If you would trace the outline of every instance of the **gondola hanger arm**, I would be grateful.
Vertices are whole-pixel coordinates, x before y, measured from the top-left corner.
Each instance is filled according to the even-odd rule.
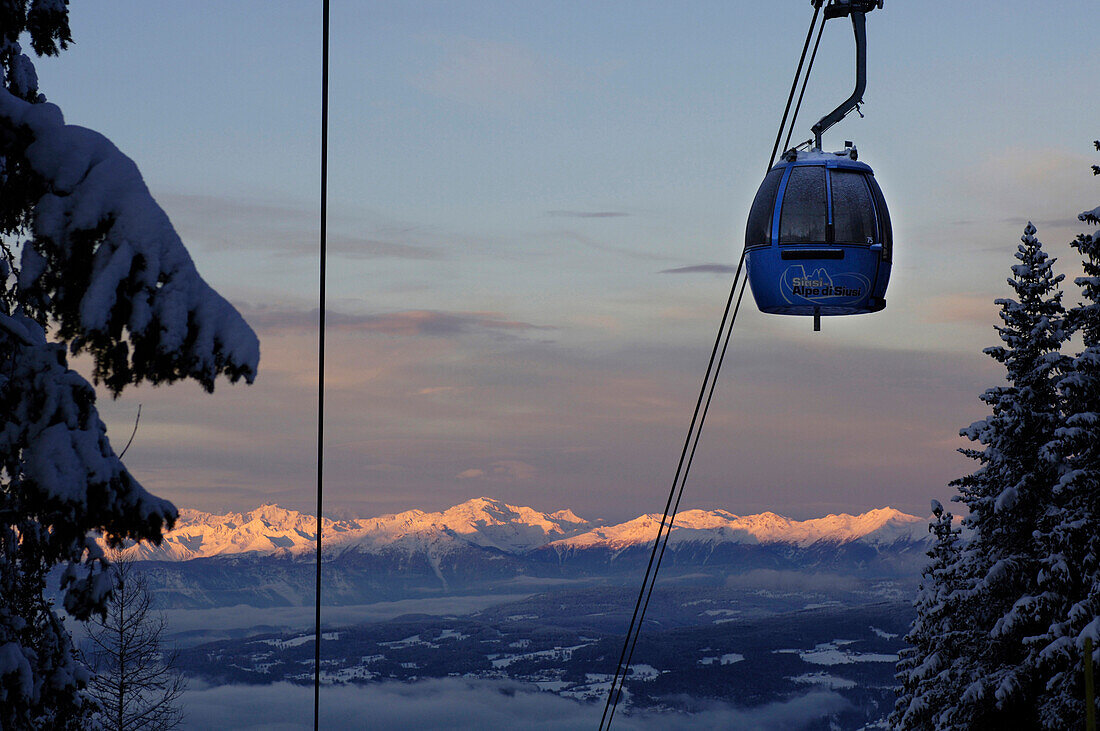
[[[854,109],[858,109],[863,100],[863,94],[866,88],[866,30],[865,17],[866,13],[883,6],[883,0],[832,0],[824,8],[824,19],[843,17],[851,17],[856,44],[856,84],[852,95],[812,127],[815,148],[822,149],[822,134],[841,120]],[[820,8],[822,0],[810,0],[815,8]]]
[[[866,13],[878,8],[882,8],[885,0],[831,0],[825,6],[825,12],[824,16],[826,20],[833,18],[848,16],[851,12],[859,12]],[[812,7],[818,8],[825,4],[823,0],[811,0]]]

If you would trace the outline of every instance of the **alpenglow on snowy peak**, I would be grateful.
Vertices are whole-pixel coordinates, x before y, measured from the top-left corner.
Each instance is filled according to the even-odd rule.
[[[924,539],[927,534],[927,520],[888,507],[874,510],[856,516],[842,514],[801,521],[794,520],[769,512],[747,516],[738,516],[723,510],[688,510],[677,514],[669,540],[670,544],[694,542],[714,542],[748,544],[783,543],[807,547],[819,542],[846,543],[858,540],[870,544],[891,544],[899,540],[915,541]],[[604,547],[616,549],[651,541],[656,533],[660,517],[652,513],[618,525],[599,528],[555,542],[551,546],[565,548]]]
[[[518,555],[544,547],[556,551],[595,548],[617,549],[648,544],[656,533],[658,516],[647,515],[616,525],[606,526],[580,518],[568,509],[546,514],[531,508],[510,505],[497,499],[481,496],[439,512],[411,511],[365,519],[323,520],[327,551],[334,553],[392,551],[444,553],[472,546]],[[771,513],[740,517],[723,510],[687,510],[677,515],[671,539],[672,543],[790,544],[804,548],[818,543],[843,544],[857,541],[870,545],[888,545],[899,541],[922,542],[928,537],[927,520],[886,507],[857,515],[839,514],[800,522]],[[125,552],[139,559],[175,561],[242,554],[304,553],[313,550],[315,521],[314,517],[268,504],[248,512],[217,515],[183,508],[176,525],[159,547],[143,544],[130,547]]]

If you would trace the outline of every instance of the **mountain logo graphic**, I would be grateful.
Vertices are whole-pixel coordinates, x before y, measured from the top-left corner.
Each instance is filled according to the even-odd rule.
[[[824,301],[832,303],[847,302],[861,299],[868,292],[870,283],[863,275],[853,272],[830,273],[825,267],[819,267],[808,273],[803,265],[792,265],[783,272],[780,278],[780,290],[788,302],[794,303],[799,301],[820,303]]]

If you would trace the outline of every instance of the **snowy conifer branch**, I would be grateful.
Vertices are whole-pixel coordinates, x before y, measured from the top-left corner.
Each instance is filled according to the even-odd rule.
[[[5,512],[35,516],[42,528],[40,552],[49,565],[65,561],[71,565],[62,578],[66,610],[81,619],[100,608],[111,586],[99,578],[102,570],[102,552],[88,534],[91,528],[103,534],[111,546],[121,545],[124,540],[149,540],[159,543],[163,529],[173,526],[177,512],[170,502],[152,496],[136,482],[115,455],[106,437],[106,429],[94,409],[94,389],[78,374],[66,367],[64,346],[48,343],[40,326],[28,317],[0,315],[0,352],[8,355],[0,364],[0,406],[5,416],[0,428],[0,465],[7,482],[2,505]]]
[[[212,391],[217,374],[253,381],[259,358],[258,339],[237,311],[203,281],[164,211],[153,200],[136,166],[103,136],[91,130],[64,124],[60,110],[50,103],[32,104],[0,89],[0,128],[30,137],[24,157],[41,193],[34,205],[31,241],[23,247],[19,283],[22,304],[44,322],[48,317],[60,323],[59,335],[75,352],[88,351],[96,358],[95,376],[116,393],[129,384],[145,380],[156,383],[193,378]]]

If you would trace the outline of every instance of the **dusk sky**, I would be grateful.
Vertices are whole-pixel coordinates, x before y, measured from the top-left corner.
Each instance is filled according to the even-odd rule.
[[[340,2],[332,2],[330,285],[326,513],[369,516],[412,508],[436,510],[482,494],[533,507],[619,520],[662,509],[732,275],[678,268],[737,263],[749,204],[762,178],[811,12],[810,2]],[[1096,129],[1095,1],[891,0],[868,16],[869,79],[862,119],[853,115],[825,136],[830,150],[854,139],[891,203],[897,253],[884,313],[824,320],[821,334],[804,318],[762,315],[746,300],[682,506],[807,517],[888,506],[924,515],[930,498],[949,498],[948,481],[970,471],[957,430],[987,413],[976,397],[1002,376],[981,348],[996,344],[994,297],[1005,296],[1012,253],[1028,219],[1071,281],[1077,212],[1097,206],[1100,188],[1090,174]],[[125,461],[143,485],[183,507],[237,511],[272,502],[306,511],[314,509],[320,2],[133,2],[72,4],[73,47],[56,60],[37,62],[42,89],[72,123],[98,129],[135,160],[209,283],[238,306],[262,339],[260,373],[255,386],[221,384],[210,397],[194,384],[130,389],[114,402],[102,389],[100,407],[117,450],[127,441],[140,403],[141,426]],[[826,31],[794,139],[851,92],[853,49],[850,23],[836,20]]]

